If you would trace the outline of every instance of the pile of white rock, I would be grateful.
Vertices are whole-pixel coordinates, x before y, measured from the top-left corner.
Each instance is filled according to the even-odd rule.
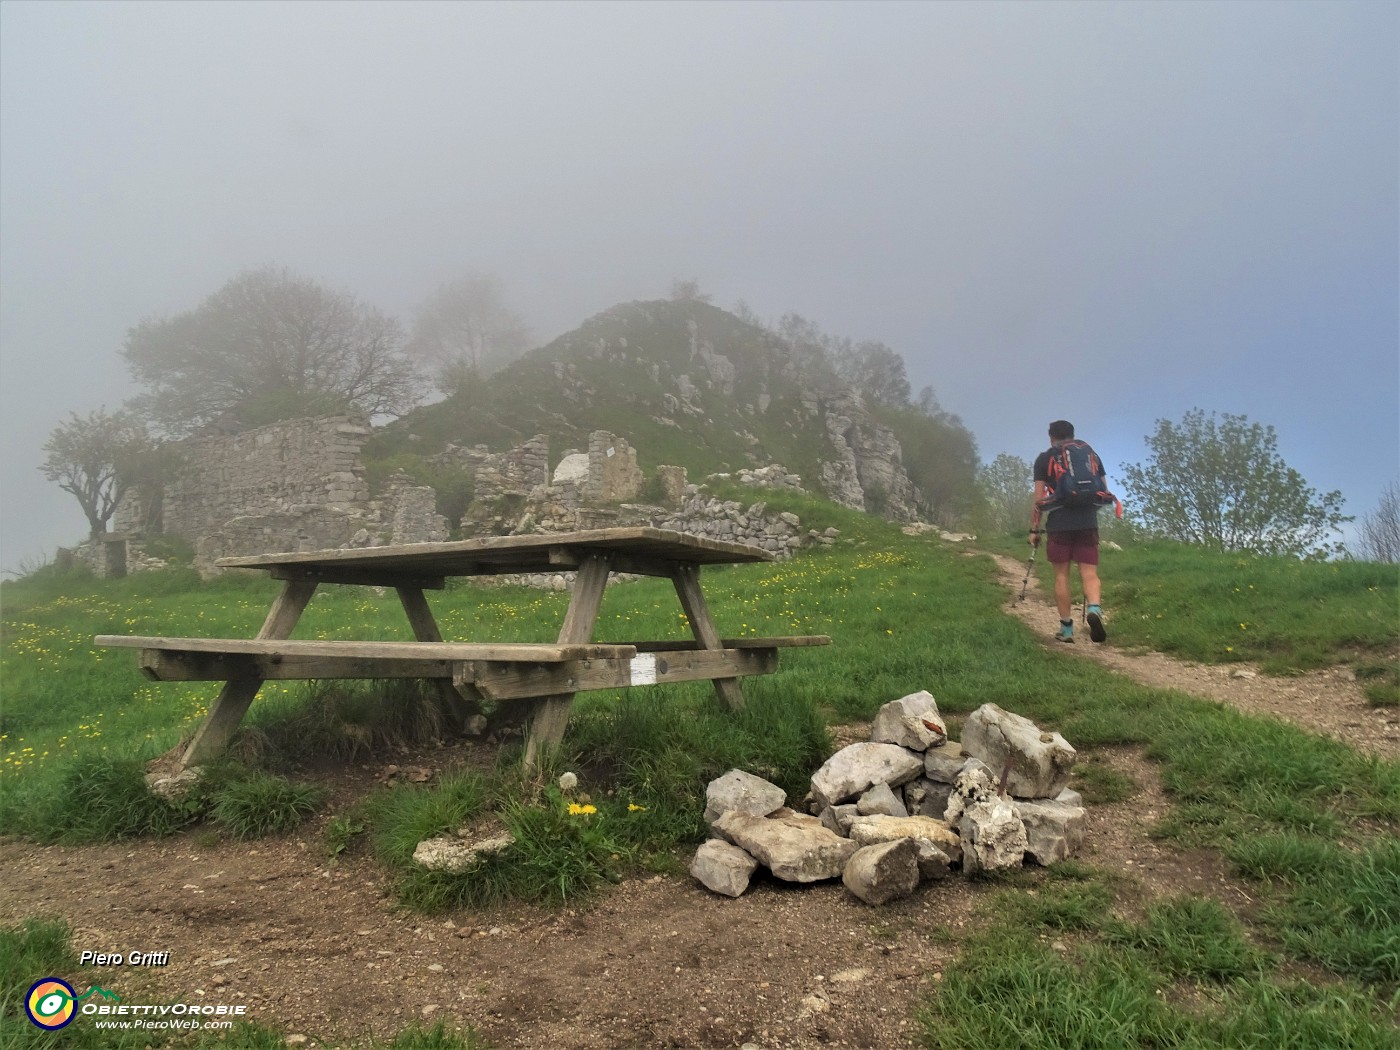
[[[838,878],[860,899],[875,906],[912,894],[922,880],[941,878],[959,866],[964,873],[1021,866],[1027,858],[1046,866],[1068,857],[1084,841],[1085,813],[1080,796],[1067,787],[1076,752],[1059,734],[1044,732],[1027,719],[987,703],[969,716],[958,743],[948,743],[944,722],[930,693],[918,692],[884,705],[873,722],[870,741],[852,744],[837,752],[813,774],[804,812],[788,807],[784,790],[743,770],[733,770],[708,784],[706,818],[714,834],[696,853],[690,873],[712,891],[733,897],[743,894],[760,864],[779,879],[804,883]]]

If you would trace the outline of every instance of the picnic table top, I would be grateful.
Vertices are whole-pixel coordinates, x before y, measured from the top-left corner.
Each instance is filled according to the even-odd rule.
[[[578,557],[601,552],[644,563],[687,565],[727,564],[775,561],[776,555],[762,548],[650,527],[623,527],[572,532],[483,537],[457,541],[218,558],[219,567],[276,570],[366,570],[430,576],[450,576],[562,571],[575,567]]]

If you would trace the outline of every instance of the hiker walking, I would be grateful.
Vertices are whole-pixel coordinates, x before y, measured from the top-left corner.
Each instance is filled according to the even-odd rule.
[[[1042,532],[1046,535],[1046,555],[1054,570],[1054,593],[1061,626],[1054,637],[1069,644],[1074,641],[1071,599],[1070,565],[1078,564],[1085,601],[1085,617],[1091,640],[1097,643],[1106,639],[1098,570],[1099,554],[1098,512],[1104,506],[1115,505],[1117,516],[1122,516],[1121,504],[1107,489],[1106,478],[1100,458],[1087,443],[1075,439],[1073,424],[1062,419],[1049,424],[1050,447],[1036,458],[1033,473],[1035,489],[1029,542],[1033,548],[1039,545]]]

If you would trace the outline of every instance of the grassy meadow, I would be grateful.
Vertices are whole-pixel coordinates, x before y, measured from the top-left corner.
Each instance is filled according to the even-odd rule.
[[[1238,914],[1209,899],[1142,902],[1111,876],[1076,862],[987,880],[988,921],[968,940],[919,1017],[927,1047],[1395,1047],[1400,993],[1400,768],[1302,730],[1180,694],[1148,689],[1048,647],[1000,608],[1006,597],[990,558],[811,501],[791,501],[807,526],[842,528],[838,546],[781,564],[706,570],[706,592],[722,635],[830,634],[831,647],[784,652],[779,674],[746,680],[747,709],[735,716],[719,709],[708,683],[581,695],[563,748],[533,782],[514,772],[518,749],[507,748],[496,770],[452,773],[433,786],[383,789],[326,821],[326,854],[365,850],[398,876],[402,903],[429,913],[513,899],[555,902],[586,894],[634,871],[680,872],[702,836],[705,783],[736,765],[769,778],[800,799],[811,771],[830,753],[828,726],[869,719],[883,703],[921,688],[932,692],[952,724],[991,701],[1061,732],[1082,754],[1075,784],[1090,802],[1131,798],[1138,786],[1105,774],[1095,749],[1135,744],[1157,763],[1174,805],[1153,831],[1166,842],[1218,851],[1253,886],[1259,906]],[[94,649],[95,633],[252,637],[275,589],[263,578],[227,576],[205,584],[185,570],[107,581],[44,572],[0,587],[0,832],[46,843],[170,835],[197,824],[214,836],[249,837],[287,830],[322,805],[312,761],[361,759],[395,743],[431,740],[444,732],[432,693],[408,684],[270,683],[258,697],[234,755],[180,808],[149,798],[141,767],[195,728],[218,686],[148,683],[130,651]],[[1400,582],[1395,566],[1230,557],[1174,545],[1146,544],[1104,554],[1105,601],[1115,645],[1149,647],[1204,661],[1258,661],[1273,674],[1339,663],[1355,668],[1376,704],[1396,704]],[[535,641],[553,639],[568,601],[564,594],[462,585],[429,596],[446,638]],[[312,600],[295,637],[411,639],[393,592],[330,586]],[[596,636],[605,641],[689,636],[670,585],[642,580],[609,588]],[[490,813],[516,833],[519,844],[464,876],[424,872],[409,863],[414,842]],[[3,931],[0,960],[63,952],[63,931],[33,923]],[[34,967],[5,965],[0,1034],[28,1031],[11,991]],[[476,1046],[472,1034],[413,1031],[406,1046]],[[549,785],[561,769],[576,771],[591,800],[579,806]],[[1008,538],[986,546],[1024,559],[1027,549]],[[267,1032],[250,1031],[219,1044],[257,1046]]]

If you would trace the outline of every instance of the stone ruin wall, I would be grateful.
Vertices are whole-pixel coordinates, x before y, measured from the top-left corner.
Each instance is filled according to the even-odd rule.
[[[133,496],[117,511],[114,534],[104,543],[77,548],[73,556],[89,563],[100,576],[157,567],[162,563],[146,557],[139,544],[142,526],[189,540],[196,548],[196,567],[210,573],[221,556],[446,540],[450,524],[436,512],[436,492],[401,474],[390,478],[384,494],[371,499],[360,454],[372,430],[365,418],[345,415],[287,421],[235,434],[194,438],[180,444],[182,466],[166,485],[156,508],[141,507]],[[805,545],[830,543],[833,537],[802,530],[795,514],[768,513],[764,502],[748,505],[711,499],[687,481],[684,467],[658,466],[655,493],[662,506],[637,504],[647,480],[628,441],[605,431],[591,432],[586,451],[567,450],[551,475],[548,438],[540,434],[506,452],[451,446],[431,460],[436,466],[462,470],[473,477],[473,501],[459,524],[465,536],[648,525],[758,546],[784,559]],[[898,517],[911,516],[912,489],[900,466],[898,445],[889,434],[865,441],[848,418],[832,413],[826,417],[841,470],[823,464],[823,488],[840,503],[865,509],[860,480],[868,473],[890,500]],[[804,492],[801,479],[777,465],[712,476],[770,490]],[[558,587],[557,578],[528,581]]]
[[[295,514],[313,506],[345,510],[368,503],[370,495],[360,459],[361,448],[372,432],[367,418],[352,416],[337,416],[287,421],[234,434],[190,439],[179,445],[183,468],[166,484],[160,513],[163,531],[189,538],[205,535],[234,518],[251,515]]]
[[[114,532],[106,542],[78,547],[73,556],[90,564],[98,575],[118,575],[164,564],[145,557],[141,539],[146,529],[184,538],[195,547],[195,566],[206,574],[218,571],[212,563],[221,556],[443,540],[449,537],[448,523],[436,512],[434,491],[401,474],[391,477],[382,497],[371,500],[360,451],[373,430],[365,418],[346,415],[293,420],[236,433],[187,439],[177,446],[179,466],[166,482],[155,507],[143,506],[137,493],[130,494],[114,515]]]

